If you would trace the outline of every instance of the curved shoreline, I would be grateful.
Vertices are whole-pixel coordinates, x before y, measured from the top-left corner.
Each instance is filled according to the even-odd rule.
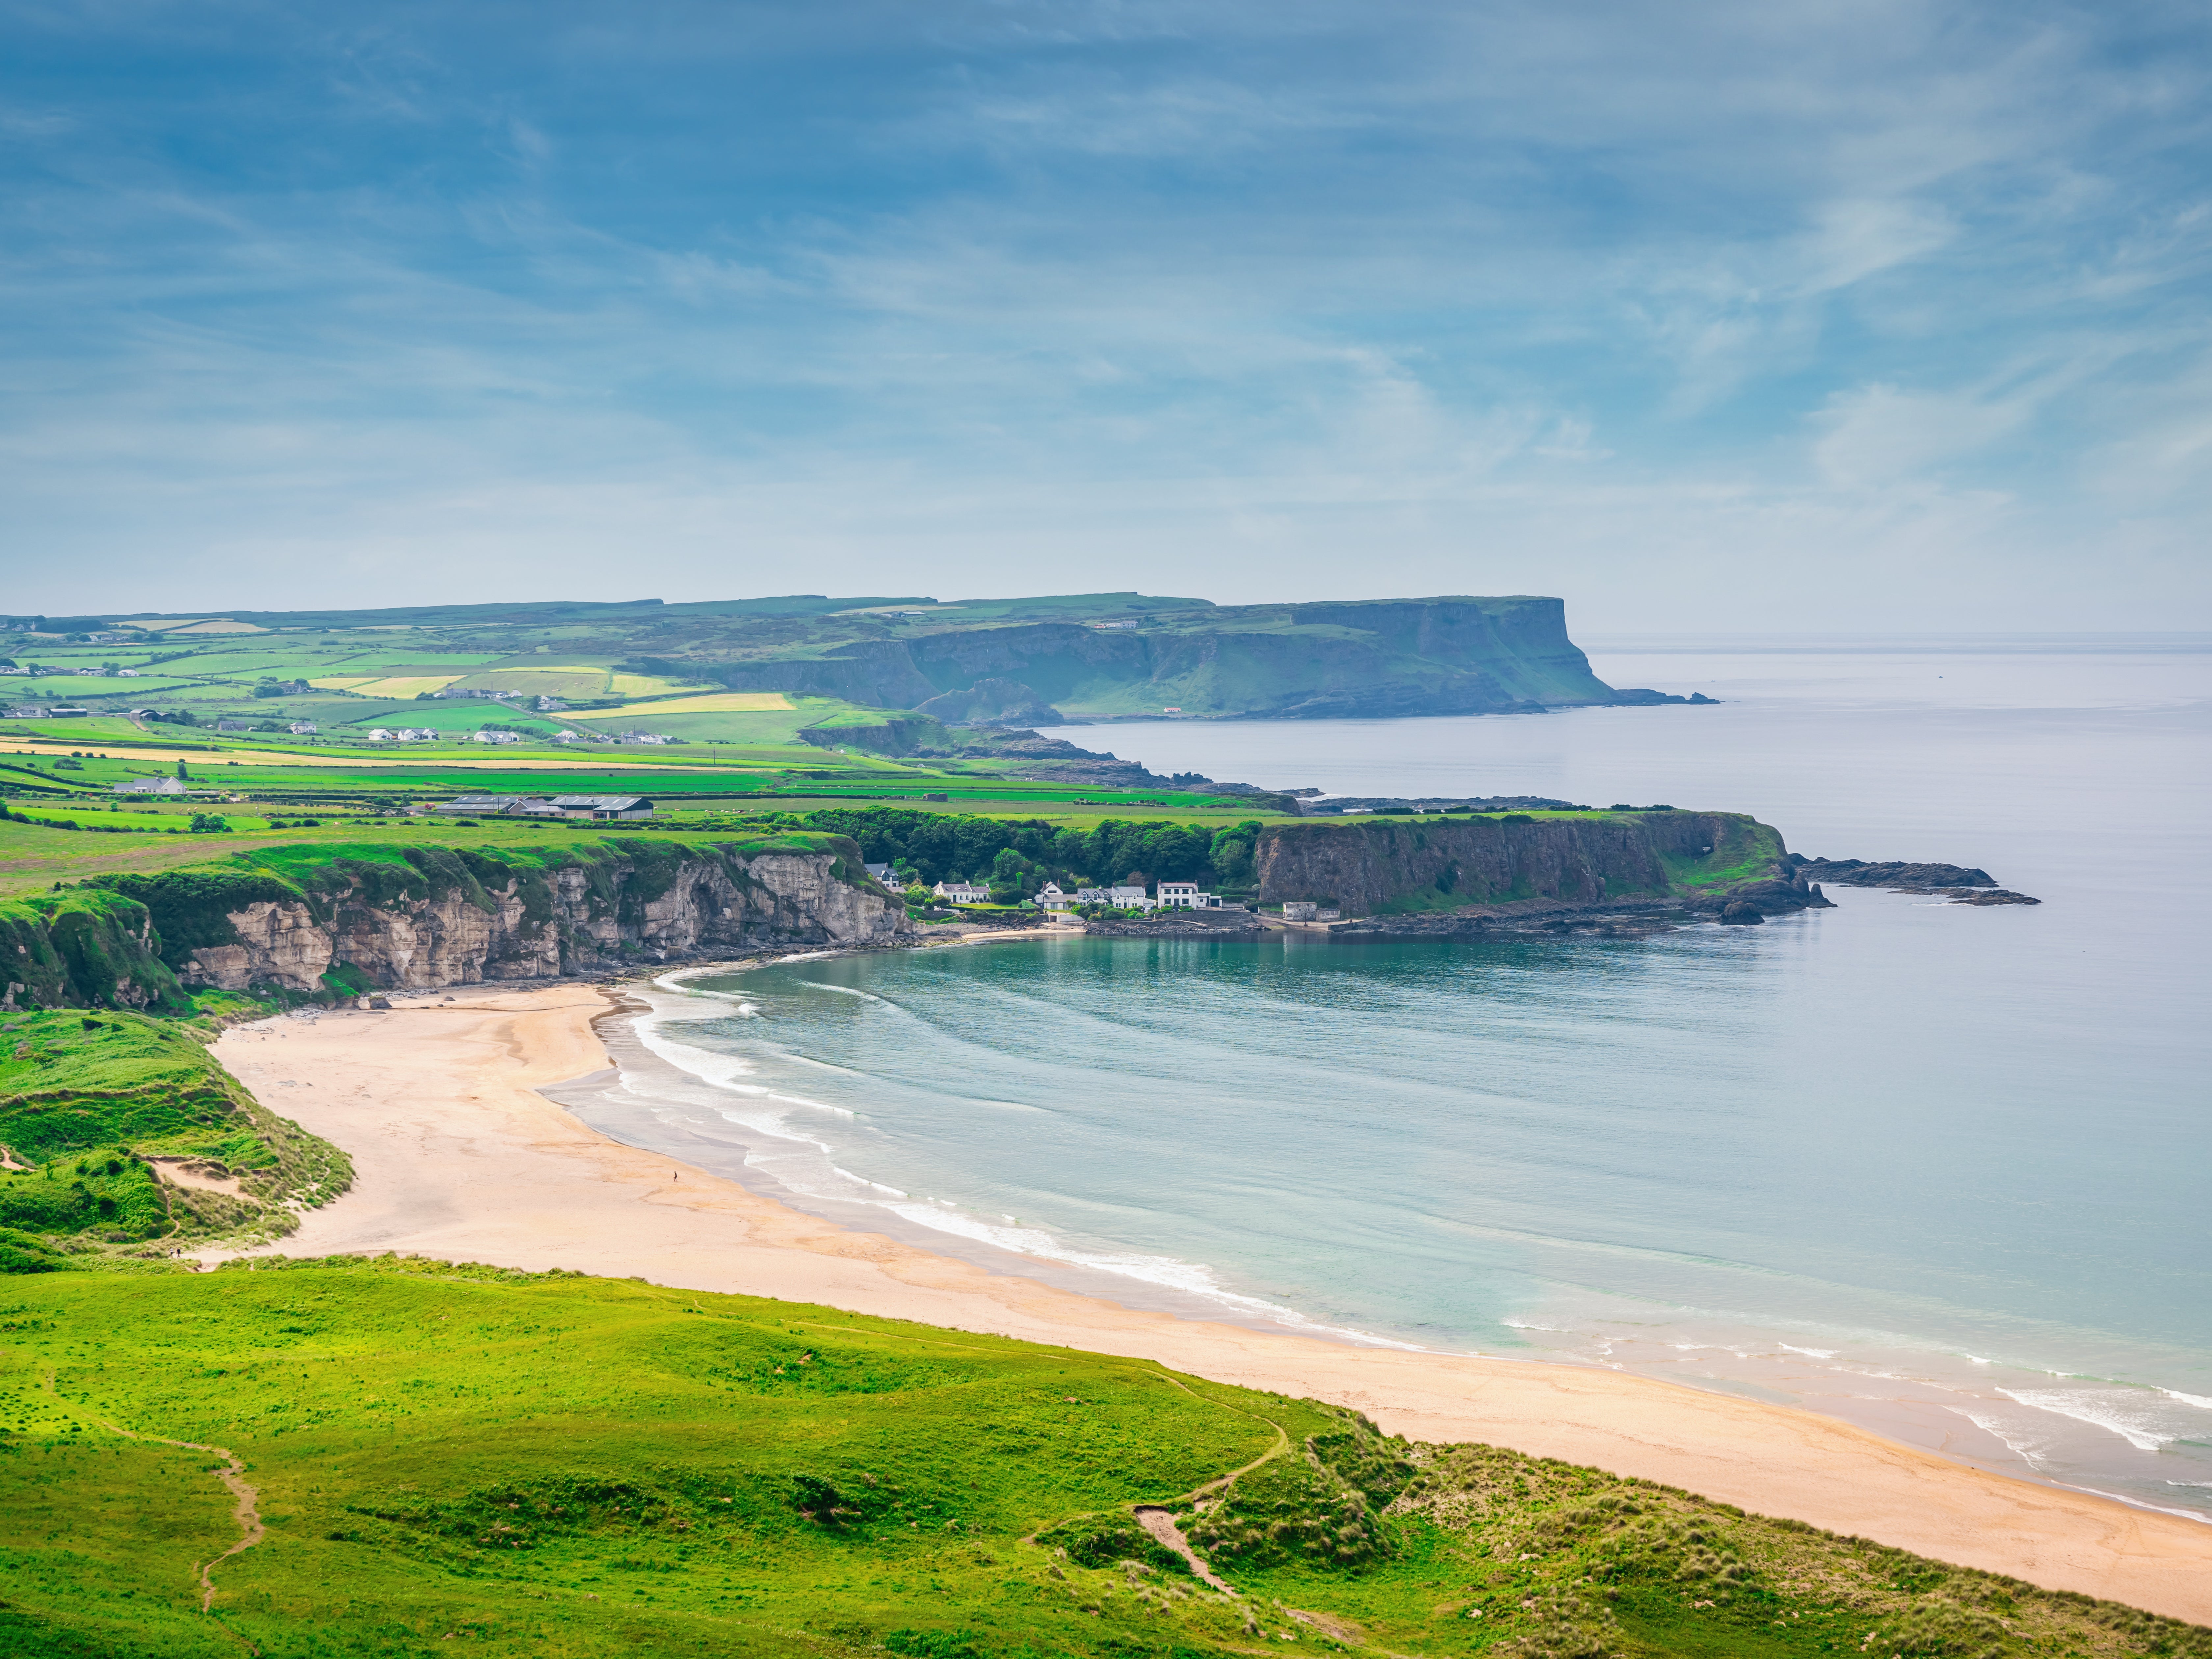
[[[608,1066],[592,1021],[610,1010],[605,994],[576,986],[398,1004],[392,1012],[265,1022],[225,1033],[217,1056],[262,1099],[354,1157],[356,1188],[303,1223],[276,1252],[296,1255],[398,1251],[538,1270],[555,1267],[709,1291],[761,1295],[1130,1357],[1240,1386],[1327,1399],[1365,1411],[1390,1431],[1435,1442],[1483,1440],[1681,1486],[1741,1507],[2202,1623],[2212,1624],[2212,1527],[1970,1468],[1814,1413],[1615,1372],[1536,1362],[1376,1349],[1148,1311],[1001,1273],[805,1214],[741,1185],[606,1138],[536,1091]]]

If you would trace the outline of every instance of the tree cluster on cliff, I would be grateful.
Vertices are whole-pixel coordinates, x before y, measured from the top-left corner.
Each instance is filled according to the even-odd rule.
[[[1253,877],[1253,848],[1262,825],[1256,820],[1226,827],[1106,820],[1087,829],[1055,825],[1041,819],[1017,820],[883,807],[826,809],[779,817],[777,823],[845,835],[858,842],[870,863],[886,863],[925,884],[963,878],[1027,896],[1048,879],[1062,885],[1108,884],[1138,877],[1150,882],[1195,880],[1232,893],[1249,888]]]

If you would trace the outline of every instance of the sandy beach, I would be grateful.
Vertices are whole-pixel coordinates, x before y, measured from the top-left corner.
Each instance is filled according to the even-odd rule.
[[[1434,1442],[1481,1440],[1666,1482],[1759,1511],[1875,1539],[1928,1555],[2212,1625],[2212,1527],[1972,1469],[1810,1413],[1582,1367],[1371,1349],[1128,1309],[838,1226],[776,1204],[734,1183],[605,1139],[535,1091],[610,1065],[591,1023],[611,1006],[596,989],[469,992],[380,1011],[271,1021],[226,1032],[215,1052],[261,1101],[347,1150],[358,1172],[352,1193],[305,1218],[283,1255],[392,1251],[538,1269],[561,1267],[706,1291],[775,1297],[1151,1360],[1227,1383],[1326,1399],[1363,1409],[1390,1431]]]

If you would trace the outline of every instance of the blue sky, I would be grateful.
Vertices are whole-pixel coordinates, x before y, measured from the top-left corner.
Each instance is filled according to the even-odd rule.
[[[1135,587],[1232,600],[1451,592],[1562,593],[1587,629],[2212,628],[2212,14],[2200,4],[1721,3],[908,3],[26,4],[1,0],[0,550],[13,610],[836,592],[969,594]]]

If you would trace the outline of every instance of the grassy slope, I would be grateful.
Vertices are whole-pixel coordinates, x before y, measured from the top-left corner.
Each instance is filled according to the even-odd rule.
[[[352,1170],[343,1153],[267,1110],[215,1061],[192,1024],[103,1010],[90,1015],[68,1010],[13,1015],[0,1022],[0,1141],[27,1170],[0,1172],[0,1226],[54,1240],[151,1254],[166,1253],[169,1241],[217,1236],[283,1237],[297,1225],[289,1201],[316,1206],[347,1189]],[[240,1182],[239,1196],[164,1187],[146,1165],[151,1158],[189,1158]]]
[[[1774,1659],[1845,1652],[1964,1656],[2212,1654],[2212,1634],[1757,1518],[1659,1488],[1489,1449],[1409,1449],[1329,1408],[1170,1376],[1148,1364],[758,1299],[392,1261],[189,1275],[42,1274],[0,1290],[0,1649],[14,1654],[205,1655],[415,1655],[450,1650],[534,1655],[892,1653],[964,1659],[1210,1655],[1321,1648],[1428,1656],[1735,1655]],[[1261,1458],[1200,1529],[1240,1597],[1121,1557],[1162,1559],[1130,1530],[1127,1504],[1168,1500]],[[210,1457],[121,1437],[104,1425],[234,1450],[258,1492],[266,1540],[216,1568],[216,1617],[198,1615],[192,1569],[235,1534]]]

